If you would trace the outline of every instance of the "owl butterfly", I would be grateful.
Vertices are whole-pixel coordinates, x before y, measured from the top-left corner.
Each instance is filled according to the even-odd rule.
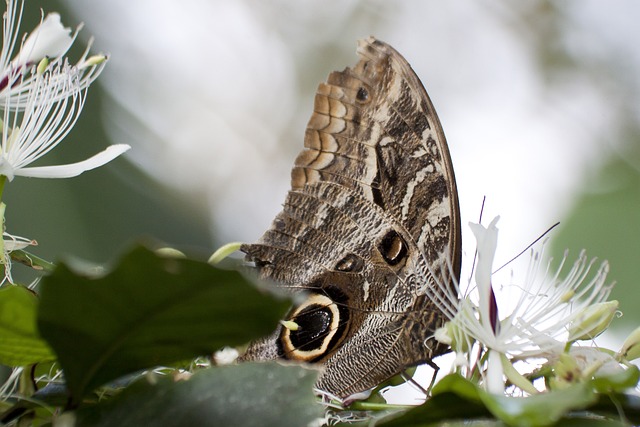
[[[405,59],[389,45],[371,37],[360,42],[357,51],[360,59],[355,67],[332,73],[317,89],[313,113],[306,130],[304,141],[305,148],[298,156],[292,171],[291,187],[282,210],[258,242],[242,246],[241,250],[254,262],[260,277],[292,292],[304,291],[303,296],[287,315],[288,327],[281,326],[270,336],[251,344],[240,360],[286,359],[320,364],[324,366],[316,387],[340,397],[345,397],[371,388],[411,366],[428,362],[449,349],[433,339],[434,331],[447,320],[439,307],[447,303],[446,292],[459,277],[461,254],[459,206],[453,168],[443,132],[433,106],[419,79]]]

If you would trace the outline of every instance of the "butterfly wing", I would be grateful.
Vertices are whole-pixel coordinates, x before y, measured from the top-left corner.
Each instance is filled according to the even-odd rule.
[[[261,276],[292,292],[306,290],[306,299],[294,307],[287,317],[297,325],[297,330],[281,327],[270,337],[252,344],[242,358],[249,360],[279,357],[324,364],[318,387],[341,397],[368,389],[408,367],[429,360],[447,350],[433,342],[432,334],[446,319],[440,308],[446,301],[445,291],[458,278],[460,266],[460,222],[456,185],[448,148],[435,110],[419,79],[404,58],[390,46],[371,37],[358,43],[360,60],[354,68],[332,73],[317,89],[313,113],[305,132],[305,148],[297,158],[292,173],[292,185],[281,211],[258,243],[241,247],[255,263]]]

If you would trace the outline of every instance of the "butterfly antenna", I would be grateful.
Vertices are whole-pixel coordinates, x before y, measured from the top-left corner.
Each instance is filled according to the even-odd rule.
[[[494,271],[493,271],[492,275],[496,273],[505,267],[523,254],[544,237],[552,230],[560,224],[560,222],[556,222],[555,224],[550,227],[524,249],[519,253],[500,267]]]

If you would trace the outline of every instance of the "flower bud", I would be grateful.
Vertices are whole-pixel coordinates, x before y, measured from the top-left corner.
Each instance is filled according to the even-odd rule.
[[[94,55],[88,58],[81,64],[79,66],[80,69],[89,67],[101,64],[105,62],[108,58],[107,56],[103,54],[98,54],[100,55]]]
[[[619,353],[619,355],[623,357],[629,361],[631,361],[640,357],[640,327],[638,327],[626,338]]]
[[[169,247],[163,247],[165,248],[160,248],[156,250],[155,249],[155,254],[162,257],[171,258],[186,258],[186,255],[182,252],[177,249]]]
[[[449,345],[455,353],[463,353],[468,351],[470,347],[469,339],[464,332],[458,325],[455,319],[454,320],[447,322],[441,327],[436,330],[434,334],[435,339],[440,343]]]
[[[435,339],[439,342],[443,344],[449,345],[451,346],[453,342],[453,338],[449,335],[449,323],[448,321],[445,325],[437,329],[436,330],[434,334]]]
[[[589,340],[594,338],[606,330],[618,309],[619,302],[615,300],[611,301],[607,301],[587,306],[571,324],[569,328],[569,341],[584,340]]]
[[[225,258],[234,252],[240,249],[242,243],[238,242],[232,242],[224,245],[217,249],[210,257],[208,261],[209,264],[215,265],[222,261]]]
[[[44,57],[39,63],[37,67],[37,73],[38,75],[42,75],[46,70],[50,62],[48,57]]]
[[[213,358],[216,365],[228,365],[233,363],[237,360],[239,355],[238,351],[235,348],[226,347],[214,353]]]
[[[557,390],[566,388],[579,380],[582,376],[582,372],[575,358],[566,353],[561,353],[558,360],[553,367],[553,376],[549,380],[549,388]]]

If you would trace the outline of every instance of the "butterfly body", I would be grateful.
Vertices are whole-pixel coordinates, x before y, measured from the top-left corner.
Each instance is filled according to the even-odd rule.
[[[318,88],[313,113],[305,134],[305,149],[299,154],[292,171],[292,187],[287,196],[282,210],[258,242],[241,248],[255,264],[261,277],[295,293],[303,292],[303,300],[295,305],[287,317],[295,327],[279,327],[271,336],[250,345],[243,360],[261,360],[279,358],[322,364],[324,368],[317,387],[341,397],[366,390],[411,366],[428,361],[447,350],[433,339],[433,332],[447,320],[434,301],[442,289],[458,279],[460,264],[460,223],[456,185],[446,141],[434,109],[421,83],[405,59],[390,46],[373,38],[359,42],[358,53],[361,59],[354,68],[332,73]]]

